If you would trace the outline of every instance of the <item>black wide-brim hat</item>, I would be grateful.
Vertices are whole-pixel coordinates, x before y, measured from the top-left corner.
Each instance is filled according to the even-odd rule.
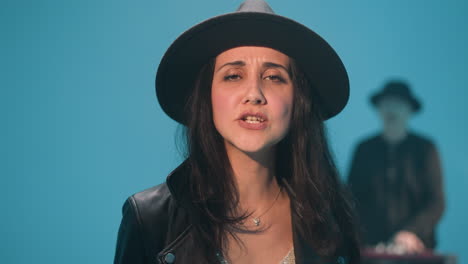
[[[164,55],[159,65],[156,76],[156,94],[162,108],[168,116],[180,123],[185,124],[185,118],[184,109],[193,88],[200,69],[211,59],[229,49],[241,46],[251,46],[268,47],[279,51],[294,59],[311,83],[311,89],[316,89],[320,106],[324,119],[328,119],[338,114],[345,106],[349,97],[349,79],[345,68],[340,58],[330,45],[316,33],[305,26],[293,20],[275,14],[264,0],[246,0],[237,11],[208,19],[194,26],[182,34],[173,42]]]
[[[370,98],[371,103],[376,107],[380,101],[387,96],[391,96],[398,97],[408,102],[411,106],[414,113],[415,113],[421,110],[422,106],[421,102],[415,97],[411,91],[409,84],[407,82],[400,80],[392,80],[387,82],[384,86],[382,90],[372,95]]]

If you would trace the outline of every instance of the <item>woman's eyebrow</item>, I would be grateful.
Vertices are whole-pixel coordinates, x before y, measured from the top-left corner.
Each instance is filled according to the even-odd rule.
[[[281,68],[285,70],[285,71],[289,73],[289,69],[287,67],[280,64],[275,63],[271,62],[265,62],[264,64],[263,62],[263,67],[266,68]]]
[[[243,61],[232,61],[234,62],[230,62],[226,63],[216,70],[216,72],[217,72],[223,68],[224,67],[229,65],[230,66],[244,66],[247,64]]]

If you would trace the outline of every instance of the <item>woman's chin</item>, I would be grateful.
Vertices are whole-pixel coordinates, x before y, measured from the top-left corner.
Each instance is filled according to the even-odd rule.
[[[236,150],[244,153],[250,155],[256,155],[267,154],[271,151],[273,151],[273,148],[274,144],[269,144],[263,143],[256,141],[258,142],[243,142],[238,144],[234,143],[227,144],[232,148],[236,149]]]

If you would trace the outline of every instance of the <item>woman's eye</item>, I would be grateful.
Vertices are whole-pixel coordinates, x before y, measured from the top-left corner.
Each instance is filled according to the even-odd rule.
[[[276,75],[269,75],[265,77],[265,79],[270,80],[274,82],[285,82],[284,78],[280,77],[282,76]]]
[[[240,75],[236,74],[230,74],[232,75],[228,75],[224,77],[224,80],[227,81],[232,81],[239,80],[241,78]]]

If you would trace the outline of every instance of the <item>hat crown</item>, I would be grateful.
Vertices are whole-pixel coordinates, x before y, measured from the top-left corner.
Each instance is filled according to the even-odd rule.
[[[371,103],[375,106],[385,97],[390,96],[396,96],[408,101],[411,105],[413,107],[413,111],[416,112],[420,110],[422,106],[418,99],[412,94],[409,84],[404,81],[398,80],[394,80],[387,82],[382,90],[374,94],[370,99]]]
[[[273,9],[269,6],[267,2],[263,0],[245,0],[239,7],[236,11],[237,12],[254,12],[267,13],[274,14],[274,13]]]
[[[400,81],[393,81],[386,84],[383,90],[385,94],[394,94],[407,95],[411,95],[411,92],[408,84],[404,82]]]

